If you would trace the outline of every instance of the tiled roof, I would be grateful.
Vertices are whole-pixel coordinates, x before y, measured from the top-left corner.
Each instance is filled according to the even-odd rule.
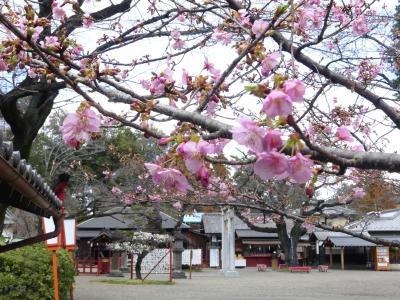
[[[23,159],[21,159],[19,151],[13,151],[13,145],[11,142],[3,141],[0,135],[0,189],[1,193],[0,197],[0,201],[9,205],[35,214],[40,216],[49,217],[51,214],[49,210],[53,209],[58,212],[61,208],[61,202],[52,190],[43,179],[36,171],[36,170]],[[32,192],[28,193],[23,191],[22,187],[28,185],[32,187]],[[10,176],[13,176],[12,180],[10,180]]]
[[[350,236],[345,236],[347,237],[330,237],[329,240],[337,247],[362,247],[375,246],[377,245],[373,243],[359,238]]]
[[[135,215],[130,213],[132,212],[130,208],[115,208],[111,210],[104,213],[108,214],[112,213],[112,215],[103,216],[91,218],[77,225],[77,236],[82,237],[92,237],[97,235],[101,230],[105,228],[115,230],[121,230],[134,229],[138,226],[135,225]],[[161,211],[160,214],[162,224],[161,225],[162,229],[172,229],[177,225],[177,220]],[[185,224],[181,224],[180,228],[191,228]]]
[[[350,236],[344,233],[331,231],[315,231],[312,233],[318,240],[323,241],[324,241],[329,237],[350,237]]]
[[[261,232],[249,229],[239,229],[235,231],[237,232],[236,233],[239,238],[277,238],[278,236],[278,234],[277,233],[273,233]]]
[[[379,212],[373,212],[369,213],[362,219],[358,221],[349,224],[345,227],[351,230],[360,231],[376,232],[383,231],[400,231],[400,209],[393,209]]]

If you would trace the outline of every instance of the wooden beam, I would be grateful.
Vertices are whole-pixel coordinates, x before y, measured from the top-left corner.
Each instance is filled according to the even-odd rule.
[[[344,270],[344,247],[341,247],[341,269]]]

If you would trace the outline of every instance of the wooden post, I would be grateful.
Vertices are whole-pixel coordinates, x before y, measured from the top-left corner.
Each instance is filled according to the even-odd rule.
[[[192,265],[193,253],[192,249],[190,249],[190,253],[189,268],[189,278],[191,281],[192,277]]]
[[[333,264],[333,257],[332,250],[332,246],[330,246],[330,264],[331,268]]]
[[[341,269],[344,270],[344,247],[341,247]]]
[[[57,257],[56,250],[53,250],[52,253],[53,272],[54,278],[54,282],[53,280],[54,286],[54,298],[55,300],[59,300],[58,280],[57,262]]]
[[[70,300],[74,300],[74,297],[73,292],[74,294],[73,284],[71,284],[70,291]],[[74,261],[74,259],[72,250],[68,250],[68,253],[72,261],[73,263]]]
[[[133,280],[133,257],[134,257],[133,253],[131,253],[130,268],[130,279]]]

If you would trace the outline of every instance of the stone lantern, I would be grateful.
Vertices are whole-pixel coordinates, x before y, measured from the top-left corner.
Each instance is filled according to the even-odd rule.
[[[173,270],[172,277],[175,279],[182,279],[186,278],[185,272],[182,269],[182,253],[184,249],[183,245],[184,237],[180,231],[181,230],[176,230],[174,234],[173,251]]]

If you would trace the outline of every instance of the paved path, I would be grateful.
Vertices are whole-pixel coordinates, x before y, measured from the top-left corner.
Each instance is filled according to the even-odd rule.
[[[265,272],[258,272],[253,268],[240,270],[240,278],[225,278],[216,270],[204,270],[198,273],[194,273],[192,280],[183,279],[177,280],[175,285],[169,286],[159,286],[151,285],[139,286],[115,285],[92,282],[100,277],[84,276],[76,276],[75,300],[158,300],[224,300],[293,299],[333,299],[337,300],[352,299],[372,299],[376,300],[387,299],[400,299],[400,272],[347,271],[331,270],[326,273],[320,273],[314,270],[309,274],[305,273]]]

